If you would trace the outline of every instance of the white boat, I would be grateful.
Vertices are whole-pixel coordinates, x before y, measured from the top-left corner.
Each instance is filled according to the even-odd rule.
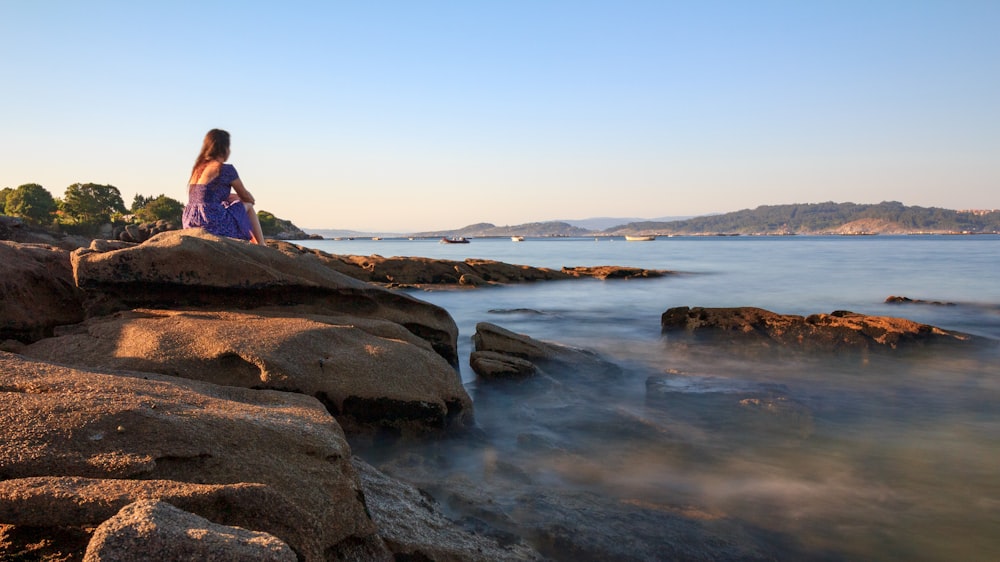
[[[511,236],[511,240],[515,242],[523,242],[525,238],[523,237],[525,236]]]
[[[625,237],[626,241],[651,241],[655,240],[656,236],[654,235],[626,235]]]

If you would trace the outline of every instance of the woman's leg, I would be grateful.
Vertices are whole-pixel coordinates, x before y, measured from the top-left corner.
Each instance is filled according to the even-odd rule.
[[[244,203],[249,220],[252,227],[252,232],[253,242],[259,245],[265,245],[265,242],[258,216],[252,204]]]
[[[260,245],[265,245],[264,238],[258,217],[253,205],[245,202],[242,202],[251,225],[251,234],[253,242]],[[229,203],[234,203],[240,200],[238,195],[234,193],[231,193],[228,198]]]

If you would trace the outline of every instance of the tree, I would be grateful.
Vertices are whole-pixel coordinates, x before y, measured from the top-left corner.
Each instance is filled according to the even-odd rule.
[[[264,211],[258,211],[258,219],[261,225],[262,233],[266,236],[272,236],[282,231],[281,225],[279,223],[280,220],[271,213]]]
[[[128,211],[134,214],[151,202],[155,198],[143,196],[139,194],[136,194],[130,207]]]
[[[57,205],[51,194],[40,185],[36,184],[24,184],[13,190],[7,192],[4,202],[4,214],[20,217],[30,222],[38,224],[49,224],[53,214],[57,209]]]
[[[8,195],[14,191],[12,188],[6,187],[0,190],[0,214],[5,214],[5,208],[6,202]]]
[[[89,183],[84,184],[76,183],[67,188],[62,201],[61,210],[77,223],[95,226],[109,222],[115,213],[122,213],[126,211],[119,191],[115,186]]]
[[[145,198],[146,202],[140,209],[133,209],[133,211],[140,220],[147,222],[154,222],[160,220],[164,220],[171,221],[179,225],[181,222],[184,206],[181,202],[162,194],[154,198]],[[140,196],[138,194],[135,199],[138,200]]]

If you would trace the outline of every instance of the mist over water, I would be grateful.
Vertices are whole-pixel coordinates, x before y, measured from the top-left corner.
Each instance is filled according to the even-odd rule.
[[[680,274],[659,279],[555,282],[456,291],[412,292],[413,296],[445,307],[458,322],[462,378],[474,400],[481,433],[471,438],[385,451],[358,451],[400,478],[408,474],[459,516],[483,521],[512,533],[539,525],[537,513],[564,518],[566,528],[586,527],[588,520],[629,521],[631,540],[656,543],[662,517],[682,518],[726,536],[748,536],[780,559],[865,560],[1000,560],[1000,352],[996,346],[936,348],[869,354],[762,354],[741,347],[686,343],[660,337],[659,315],[672,306],[755,306],[781,313],[808,314],[841,310],[901,317],[1000,341],[1000,236],[869,237],[666,238],[644,243],[600,240],[477,240],[459,247],[427,241],[315,241],[307,244],[330,253],[428,256],[448,259],[483,258],[536,266],[620,265],[675,270]],[[505,384],[478,382],[467,364],[476,323],[486,321],[538,339],[595,350],[622,369],[616,375],[550,371],[530,382]],[[889,294],[953,304],[884,304]],[[635,558],[657,558],[638,547]]]

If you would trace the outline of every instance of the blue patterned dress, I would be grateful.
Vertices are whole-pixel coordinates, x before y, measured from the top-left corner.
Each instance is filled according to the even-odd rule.
[[[246,209],[240,200],[229,204],[228,198],[231,191],[231,183],[239,177],[235,167],[229,164],[222,164],[219,175],[207,184],[193,184],[189,186],[189,201],[184,209],[182,223],[184,228],[202,228],[216,235],[246,240],[250,240],[252,229]]]

